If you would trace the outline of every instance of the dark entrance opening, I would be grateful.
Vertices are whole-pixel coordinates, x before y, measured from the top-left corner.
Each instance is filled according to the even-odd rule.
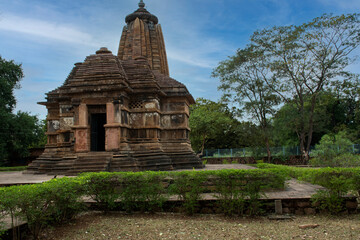
[[[91,130],[91,151],[105,151],[105,129],[104,125],[106,124],[106,114],[104,113],[98,113],[96,114],[91,114],[90,120]]]

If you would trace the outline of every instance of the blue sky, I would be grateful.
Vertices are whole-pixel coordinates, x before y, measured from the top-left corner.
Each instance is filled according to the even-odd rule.
[[[17,103],[17,110],[26,111],[36,114],[41,118],[46,118],[46,108],[36,103],[45,100],[45,93],[60,86],[70,72],[74,63],[84,61],[85,57],[92,54],[101,47],[106,47],[116,55],[122,29],[125,24],[124,20],[126,15],[131,13],[137,9],[138,0],[4,0],[0,0],[0,55],[7,60],[12,59],[23,66],[25,77],[21,82],[22,88],[16,91]],[[245,46],[250,36],[255,30],[278,25],[300,24],[326,13],[338,14],[360,12],[360,0],[354,0],[202,0],[144,0],[147,9],[158,17],[163,29],[171,76],[186,85],[195,98],[202,97],[217,101],[221,95],[217,90],[219,81],[210,77],[212,71],[219,62],[234,54],[237,49]],[[358,61],[350,68],[359,73],[360,65]]]

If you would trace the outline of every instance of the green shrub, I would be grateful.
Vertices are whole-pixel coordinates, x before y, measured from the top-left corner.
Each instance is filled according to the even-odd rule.
[[[244,213],[244,209],[246,196],[244,189],[244,187],[247,183],[243,176],[242,176],[235,171],[219,171],[216,175],[216,191],[217,195],[215,195],[218,199],[218,203],[220,208],[225,215],[229,215],[238,214],[242,215]]]
[[[345,167],[360,166],[360,156],[354,155],[352,148],[353,144],[346,136],[346,132],[340,132],[335,135],[325,135],[321,138],[320,143],[315,146],[315,150],[312,151],[311,156],[314,157],[310,160],[310,164],[314,166],[327,167]]]
[[[222,162],[222,164],[230,164],[230,163],[227,159],[223,159]]]
[[[79,178],[65,178],[55,179],[48,182],[42,183],[42,188],[44,188],[47,195],[43,196],[51,201],[51,212],[48,214],[51,214],[51,220],[57,223],[64,222],[70,220],[80,212],[84,210],[85,208],[83,201],[81,199],[85,192],[83,181]]]
[[[87,195],[97,202],[101,208],[106,212],[115,208],[118,200],[121,204],[121,205],[125,211],[130,212],[139,209],[142,211],[149,211],[151,212],[162,207],[163,203],[166,199],[163,195],[165,191],[163,182],[166,176],[166,173],[156,172],[122,172],[114,173],[103,172],[99,173],[90,173],[81,175],[85,182],[85,187]]]
[[[359,198],[360,196],[360,168],[354,168],[356,169],[352,169],[353,173],[351,180],[351,189],[355,192],[357,192]]]
[[[86,195],[92,199],[97,202],[98,206],[105,212],[114,209],[116,205],[116,201],[120,198],[120,194],[117,188],[121,187],[121,183],[119,181],[119,177],[116,173],[104,172],[98,173],[87,173],[80,176],[84,184],[84,188]]]
[[[335,156],[332,158],[326,159],[324,162],[324,159],[320,157],[317,157],[310,159],[310,163],[312,166],[333,167],[349,167],[360,166],[360,156],[350,153],[344,153]]]
[[[19,166],[17,167],[0,167],[0,172],[16,171],[23,171],[27,169],[27,166]]]
[[[33,185],[25,185],[17,187],[19,190],[17,198],[17,206],[20,210],[20,216],[24,218],[28,225],[30,232],[34,239],[38,239],[38,237],[41,231],[51,220],[51,213],[53,213],[52,209],[53,205],[52,204],[51,199],[47,198],[48,194],[45,187],[44,189],[41,184],[35,184]]]
[[[264,169],[238,170],[231,170],[209,171],[210,176],[208,178],[215,180],[215,188],[213,191],[218,199],[219,208],[227,215],[239,214],[240,215],[244,214],[245,207],[248,209],[248,214],[255,215],[259,213],[261,205],[259,199],[263,194],[266,189],[273,188],[279,189],[284,187],[284,183],[286,178],[286,174],[284,171],[276,169],[268,170]]]
[[[13,186],[11,187],[6,187],[0,188],[0,218],[0,222],[2,222],[1,219],[6,215],[10,216],[11,218],[11,225],[13,233],[14,239],[16,239],[20,236],[17,235],[17,229],[13,226],[15,226],[15,220],[16,218],[19,214],[20,209],[18,207],[18,194],[19,190],[17,186]]]
[[[311,182],[311,183],[318,184],[326,188],[325,190],[321,190],[316,193],[313,197],[313,202],[318,204],[320,209],[327,209],[331,214],[336,214],[344,209],[344,201],[343,196],[351,190],[352,186],[352,180],[351,175],[352,175],[351,171],[347,171],[342,169],[336,169],[326,168],[324,169],[320,169],[308,171],[302,178]]]
[[[124,173],[120,174],[121,176],[122,187],[120,193],[120,199],[124,208],[128,213],[136,209],[140,209],[142,211],[147,211],[152,212],[161,208],[166,199],[163,195],[165,192],[164,185],[164,181],[167,175],[166,173],[162,172],[139,172],[135,173]]]
[[[190,215],[194,214],[196,212],[199,205],[199,200],[201,199],[201,195],[204,191],[204,184],[209,174],[205,171],[185,171],[181,172],[174,172],[168,173],[172,179],[172,181],[169,187],[169,193],[172,195],[178,195],[183,202],[183,208],[186,213]]]

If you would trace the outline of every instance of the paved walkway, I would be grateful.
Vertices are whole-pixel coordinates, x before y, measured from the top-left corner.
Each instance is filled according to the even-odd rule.
[[[197,171],[216,170],[229,169],[256,169],[256,167],[251,166],[243,164],[208,164],[202,169],[195,169],[196,172]],[[193,171],[194,169],[178,169],[180,170],[175,170],[178,171]]]
[[[51,180],[55,176],[53,175],[43,175],[23,174],[23,173],[19,171],[17,172],[0,172],[0,186],[20,185],[27,184],[34,184],[43,182]],[[61,177],[65,177],[63,176],[57,176],[57,178]]]

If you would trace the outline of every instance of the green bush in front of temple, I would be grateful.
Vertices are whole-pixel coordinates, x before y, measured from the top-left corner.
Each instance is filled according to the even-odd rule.
[[[40,233],[45,226],[55,223],[63,222],[71,219],[78,213],[84,209],[81,197],[84,196],[83,185],[78,178],[63,178],[59,179],[54,179],[48,182],[38,184],[15,186],[0,188],[0,203],[4,214],[10,215],[12,222],[12,227],[14,223],[13,220],[18,217],[27,222],[28,228],[30,233],[34,239],[37,239]]]

